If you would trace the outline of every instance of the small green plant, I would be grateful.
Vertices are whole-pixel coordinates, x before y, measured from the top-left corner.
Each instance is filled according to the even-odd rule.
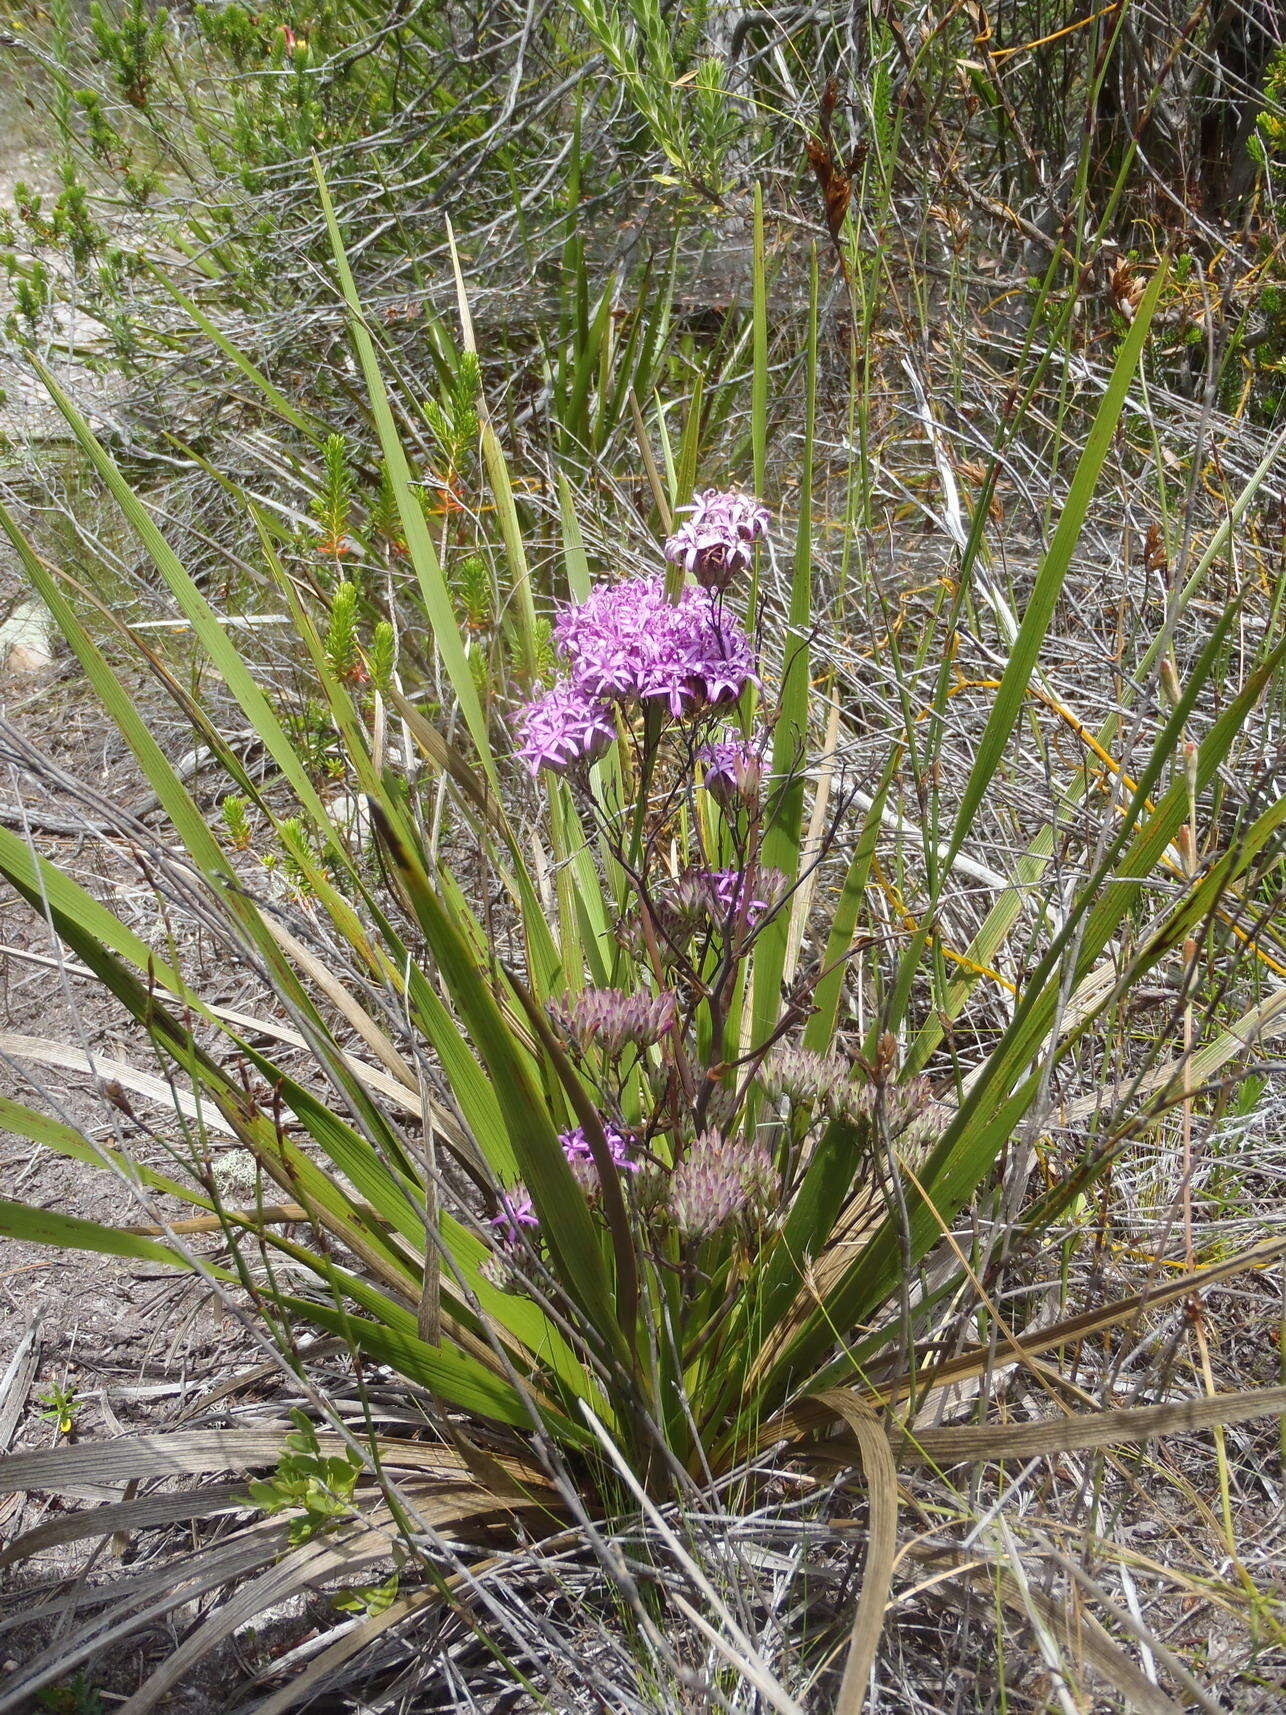
[[[425,398],[424,415],[439,451],[440,465],[436,485],[444,501],[452,496],[477,441],[479,429],[477,403],[480,385],[480,365],[475,353],[466,351],[459,354],[454,369],[440,399]]]
[[[324,446],[324,470],[320,490],[309,508],[320,529],[316,552],[329,562],[336,577],[343,561],[358,551],[358,545],[350,533],[351,512],[355,482],[349,465],[347,441],[341,435],[329,435]]]
[[[78,1389],[73,1383],[52,1384],[43,1395],[38,1396],[38,1403],[44,1408],[40,1414],[41,1420],[52,1424],[60,1438],[69,1438],[74,1434],[77,1417],[82,1405]]]
[[[104,1703],[101,1693],[84,1673],[78,1673],[63,1684],[45,1687],[37,1695],[37,1704],[51,1715],[104,1715]]]
[[[391,621],[380,620],[374,630],[369,656],[369,676],[374,689],[386,697],[391,689],[396,663],[396,637]]]
[[[302,1412],[293,1413],[294,1432],[288,1437],[276,1472],[270,1478],[249,1484],[249,1495],[256,1508],[270,1517],[285,1512],[292,1514],[289,1541],[295,1546],[324,1535],[355,1515],[354,1494],[365,1465],[358,1454],[325,1455],[321,1452],[315,1427]],[[397,1592],[395,1579],[388,1600]]]
[[[254,843],[254,835],[249,816],[249,801],[242,795],[234,793],[225,797],[220,804],[220,815],[228,835],[235,849],[239,851],[248,851]]]
[[[164,48],[168,13],[162,8],[152,15],[144,0],[129,0],[125,9],[115,19],[101,0],[95,0],[90,9],[91,28],[102,58],[108,65],[121,94],[130,105],[141,110],[147,108],[153,92],[157,62]]]
[[[335,678],[346,683],[354,683],[358,677],[364,677],[366,670],[359,651],[357,635],[358,591],[356,584],[346,579],[336,585],[332,594],[330,616],[325,643],[328,665]]]
[[[400,1580],[396,1573],[379,1585],[353,1587],[335,1598],[334,1605],[339,1611],[365,1617],[375,1617],[387,1611],[398,1595]]]

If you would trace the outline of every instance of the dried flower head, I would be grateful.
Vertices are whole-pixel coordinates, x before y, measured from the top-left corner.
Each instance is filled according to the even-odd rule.
[[[774,1168],[767,1150],[759,1143],[745,1144],[708,1131],[699,1135],[672,1175],[670,1185],[670,1212],[677,1228],[685,1237],[706,1238],[736,1216],[751,1224],[760,1224],[771,1208],[777,1187]]]
[[[582,1049],[594,1044],[610,1056],[618,1055],[627,1044],[641,1048],[652,1045],[673,1026],[676,1016],[676,1003],[673,995],[667,992],[657,995],[638,994],[632,995],[613,989],[587,989],[565,1006],[551,1008],[555,1022],[569,1039]]]
[[[561,772],[577,764],[593,761],[604,753],[616,737],[616,729],[609,709],[565,681],[519,711],[518,718],[522,732],[522,742],[517,751],[534,778],[542,767]]]
[[[720,803],[729,806],[739,803],[752,806],[758,802],[764,771],[764,740],[749,742],[739,737],[705,745],[698,753],[699,760],[705,764],[703,785]]]
[[[864,1112],[872,1117],[878,1112],[882,1124],[889,1136],[908,1144],[918,1144],[931,1141],[941,1134],[952,1117],[951,1110],[935,1099],[931,1082],[927,1077],[917,1076],[898,1084],[886,1083],[877,1089],[873,1086],[864,1086]]]
[[[710,488],[695,497],[686,520],[665,544],[665,556],[670,562],[681,565],[706,589],[723,590],[736,574],[750,570],[754,540],[767,536],[771,518],[768,508],[752,496]]]
[[[712,924],[721,930],[736,929],[741,918],[747,930],[754,930],[782,896],[788,881],[781,871],[757,864],[749,871],[738,869],[715,871],[693,866],[681,871],[667,886],[657,902],[663,926],[673,936],[691,933],[704,924]]]
[[[742,629],[702,589],[688,588],[671,602],[660,579],[630,579],[617,584],[597,586],[582,605],[562,609],[555,622],[555,643],[569,662],[572,685],[588,699],[606,701],[661,701],[677,719],[706,706],[721,706],[735,701],[756,678],[754,652]]]

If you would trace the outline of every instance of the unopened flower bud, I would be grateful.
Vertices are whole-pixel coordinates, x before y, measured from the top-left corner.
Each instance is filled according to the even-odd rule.
[[[675,1168],[670,1185],[670,1211],[679,1233],[692,1238],[706,1238],[735,1217],[760,1225],[771,1208],[777,1189],[775,1169],[767,1150],[759,1143],[745,1144],[708,1131],[697,1137],[683,1161]]]
[[[667,992],[657,995],[631,995],[615,989],[587,989],[566,1005],[551,1008],[555,1023],[577,1047],[599,1046],[610,1058],[618,1055],[627,1044],[642,1048],[657,1042],[673,1025],[676,1017],[676,1004],[673,995]]]

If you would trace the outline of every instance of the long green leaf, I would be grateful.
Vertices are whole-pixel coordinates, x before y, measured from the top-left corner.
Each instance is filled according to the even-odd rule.
[[[782,1385],[793,1366],[816,1358],[833,1340],[835,1327],[853,1327],[888,1298],[909,1248],[913,1260],[923,1256],[982,1180],[1032,1100],[1040,1080],[1030,1069],[1046,1040],[1064,988],[1063,952],[1075,942],[1074,982],[1088,972],[1139,897],[1145,881],[1175,837],[1190,808],[1187,779],[1177,780],[1141,827],[1134,831],[1152,790],[1173,755],[1200,691],[1215,671],[1235,612],[1223,614],[1138,780],[1131,807],[1099,873],[1087,882],[1059,937],[1032,975],[1014,1018],[953,1121],[918,1174],[928,1202],[908,1192],[910,1230],[906,1235],[891,1216],[855,1257],[825,1306],[813,1315],[774,1373],[774,1385]],[[1254,706],[1286,656],[1286,640],[1262,662],[1216,722],[1197,751],[1197,792],[1207,789]]]
[[[212,1207],[209,1199],[187,1185],[152,1170],[104,1144],[92,1142],[74,1128],[6,1097],[0,1096],[0,1129],[25,1137],[68,1158],[103,1171],[114,1171],[124,1179],[133,1179],[152,1190],[175,1197],[197,1207],[208,1209]]]
[[[181,1255],[156,1240],[89,1220],[8,1200],[0,1200],[0,1235],[23,1242],[37,1243],[68,1251],[95,1252],[186,1269],[190,1266]]]
[[[309,814],[318,825],[326,825],[326,812],[298,755],[259,684],[199,589],[161,534],[148,511],[90,429],[85,420],[45,366],[35,357],[30,360],[75,436],[174,595],[209,658]],[[191,832],[199,845],[188,849],[208,851],[202,867],[227,868],[222,856],[216,861],[207,846],[217,846],[207,831],[205,843],[184,823],[181,808],[175,822],[186,841]],[[162,786],[153,779],[153,787],[161,794]]]
[[[483,767],[494,787],[497,783],[486,720],[459,631],[450,593],[412,480],[371,336],[365,321],[329,192],[318,162],[313,164],[332,249],[333,257],[386,468],[406,542],[438,650]]]
[[[812,260],[803,457],[799,486],[799,513],[782,674],[783,680],[773,738],[773,773],[778,783],[762,841],[762,863],[794,881],[798,877],[805,788],[802,764],[808,748],[811,693],[812,537],[811,489],[816,411],[818,284],[816,254]],[[771,918],[757,937],[753,954],[752,1047],[767,1041],[776,1025],[780,1006],[782,980],[790,932],[790,913],[782,908]]]
[[[1164,264],[1156,270],[1118,354],[1109,383],[1095,417],[1055,532],[1041,565],[965,787],[949,844],[949,859],[959,851],[1003,755],[1022,708],[1062,588],[1141,356],[1168,272]]]
[[[513,1152],[540,1219],[541,1228],[562,1283],[579,1302],[619,1357],[630,1357],[617,1320],[599,1238],[582,1191],[565,1160],[552,1121],[529,1076],[512,1033],[469,948],[405,840],[381,811],[375,816],[380,835],[408,893],[448,989],[492,1079]]]

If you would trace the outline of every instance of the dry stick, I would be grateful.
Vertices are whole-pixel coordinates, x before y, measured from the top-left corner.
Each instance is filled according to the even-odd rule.
[[[1193,997],[1198,975],[1199,948],[1195,935],[1189,935],[1183,944],[1184,969],[1182,1144],[1182,1177],[1181,1190],[1184,1233],[1184,1265],[1189,1273],[1195,1268],[1192,1184],[1196,1165],[1193,1146],[1193,1124],[1195,1024]],[[1179,839],[1180,855],[1188,884],[1195,884],[1198,862],[1196,783],[1197,746],[1188,740],[1183,748],[1189,793],[1189,820]],[[1219,1478],[1225,1547],[1243,1582],[1254,1588],[1236,1550],[1225,1434],[1220,1425],[1213,1432]],[[1198,1351],[1202,1379],[1208,1396],[1213,1397],[1216,1391],[1200,1302],[1189,1303],[1189,1322]]]

